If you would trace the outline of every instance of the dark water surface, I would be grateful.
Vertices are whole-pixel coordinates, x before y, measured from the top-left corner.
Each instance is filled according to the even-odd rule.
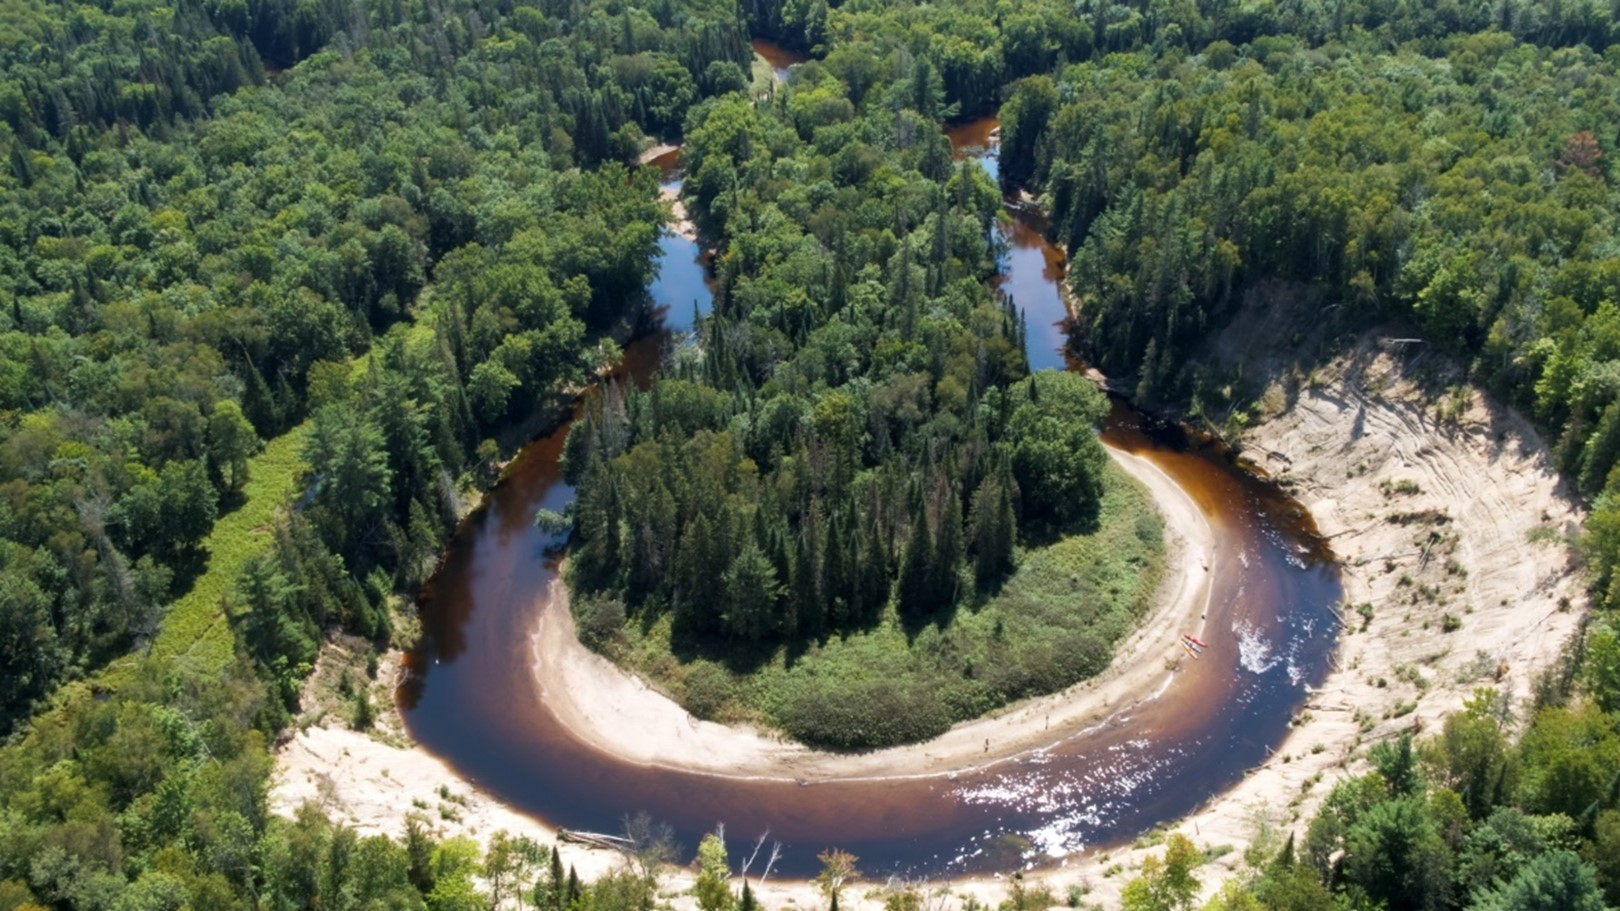
[[[687,852],[719,821],[744,840],[768,828],[787,848],[778,870],[789,876],[815,873],[817,852],[834,844],[858,855],[867,873],[947,874],[1009,869],[1127,840],[1154,825],[1184,815],[1237,781],[1282,739],[1309,686],[1324,678],[1335,643],[1332,608],[1341,596],[1336,570],[1303,509],[1274,486],[1242,470],[1223,446],[1151,420],[1118,400],[1104,435],[1110,445],[1145,456],[1187,490],[1207,516],[1218,540],[1209,613],[1199,635],[1211,646],[1200,661],[1185,661],[1156,698],[1040,751],[959,776],[876,782],[739,781],[624,763],[576,741],[538,698],[530,638],[554,573],[545,549],[554,542],[532,525],[538,507],[562,508],[573,493],[559,478],[558,458],[566,429],[531,444],[456,536],[442,568],[421,594],[424,639],[406,661],[412,674],[396,695],[413,737],[499,799],[554,826],[614,832],[625,814],[644,811],[673,824]],[[1005,226],[1011,246],[999,286],[1026,310],[1034,366],[1062,365],[1062,253],[1045,245],[1038,222],[1015,216]],[[673,332],[688,326],[694,300],[706,308],[709,294],[692,242],[665,237],[661,275],[651,290],[666,328],[627,346],[624,373],[639,384],[649,381]],[[987,139],[991,126],[969,125]]]

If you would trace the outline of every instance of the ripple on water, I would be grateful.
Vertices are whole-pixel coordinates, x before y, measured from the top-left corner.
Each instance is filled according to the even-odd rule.
[[[1264,674],[1277,665],[1281,659],[1273,653],[1273,645],[1256,627],[1246,621],[1241,620],[1234,625],[1233,631],[1239,641],[1240,665],[1245,669],[1256,675]]]
[[[965,803],[996,805],[1018,814],[1036,814],[1042,819],[1038,825],[985,831],[955,856],[950,863],[956,867],[999,850],[1011,834],[1028,841],[1021,858],[1026,862],[1063,858],[1086,849],[1102,833],[1115,823],[1121,811],[1129,808],[1134,795],[1159,789],[1164,775],[1186,751],[1173,747],[1169,749],[1144,737],[1105,747],[1092,763],[1050,769],[1023,767],[977,785],[957,789],[954,794]]]

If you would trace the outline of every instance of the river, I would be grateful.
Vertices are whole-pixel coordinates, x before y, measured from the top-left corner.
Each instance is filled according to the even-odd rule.
[[[856,854],[867,874],[944,875],[1013,869],[1127,841],[1148,828],[1186,814],[1236,782],[1282,740],[1309,687],[1325,677],[1335,647],[1333,607],[1341,597],[1337,571],[1304,510],[1275,486],[1241,468],[1223,445],[1148,418],[1117,399],[1104,439],[1109,446],[1144,455],[1186,489],[1207,517],[1218,539],[1204,657],[1184,664],[1157,698],[1042,750],[976,772],[896,781],[830,781],[805,786],[785,781],[743,781],[628,763],[584,745],[565,729],[537,695],[530,638],[555,572],[549,552],[557,543],[532,525],[537,508],[562,509],[573,493],[560,479],[558,460],[566,427],[530,445],[457,533],[443,565],[419,598],[424,635],[396,697],[414,739],[495,797],[551,825],[614,833],[626,814],[644,811],[672,825],[687,852],[719,821],[740,839],[768,830],[786,846],[779,874],[813,875],[818,851],[835,845]],[[1064,365],[1063,256],[1043,239],[1039,224],[1027,210],[1002,226],[1009,244],[998,285],[1026,312],[1033,367]],[[667,233],[661,242],[661,274],[650,290],[662,327],[626,347],[623,375],[644,386],[668,348],[710,300],[696,243]],[[962,155],[987,140],[989,125],[951,131]],[[978,159],[994,168],[993,152]]]
[[[772,69],[775,80],[780,84],[788,81],[793,68],[805,62],[807,58],[770,40],[756,37],[749,42],[754,54],[765,61]]]

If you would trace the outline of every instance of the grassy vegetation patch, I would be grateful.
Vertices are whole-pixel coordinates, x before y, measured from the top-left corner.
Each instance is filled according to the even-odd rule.
[[[723,721],[752,721],[770,725],[805,743],[829,748],[863,749],[915,742],[937,736],[956,722],[976,717],[1022,698],[1061,690],[1106,668],[1115,644],[1150,605],[1163,571],[1163,525],[1145,489],[1110,463],[1098,530],[1020,553],[1019,566],[997,595],[978,605],[961,607],[951,619],[908,636],[892,607],[877,629],[832,639],[798,653],[782,647],[754,673],[741,675],[706,659],[680,664],[670,653],[668,621],[644,629],[634,621],[626,625],[623,657],[639,671],[653,678],[697,717]]]
[[[774,67],[762,56],[756,52],[752,56],[750,69],[751,95],[756,98],[772,93],[775,89],[775,74]]]
[[[242,490],[243,502],[238,508],[218,519],[203,545],[208,555],[207,567],[188,592],[172,604],[152,645],[151,657],[172,661],[183,656],[207,669],[218,670],[230,663],[234,654],[234,636],[221,608],[249,558],[264,551],[270,542],[276,513],[292,501],[305,468],[301,455],[307,424],[303,424],[270,441],[249,462],[249,477]],[[135,664],[126,660],[109,668],[107,681],[116,686]]]

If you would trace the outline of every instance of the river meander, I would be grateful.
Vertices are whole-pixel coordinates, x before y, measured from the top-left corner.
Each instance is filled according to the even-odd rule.
[[[1210,647],[1200,660],[1184,662],[1156,697],[1041,749],[977,771],[894,780],[817,781],[743,780],[625,762],[576,739],[537,695],[531,637],[555,571],[547,549],[556,543],[532,524],[536,509],[564,507],[573,493],[560,477],[558,460],[567,425],[528,446],[455,537],[443,565],[422,593],[423,643],[406,659],[410,674],[396,696],[414,738],[495,797],[553,826],[617,832],[625,815],[641,811],[672,824],[688,851],[719,821],[740,839],[768,830],[786,846],[779,873],[813,875],[817,852],[834,845],[857,854],[867,874],[946,875],[1011,869],[1129,840],[1148,828],[1184,815],[1235,783],[1283,739],[1310,686],[1324,679],[1334,650],[1339,581],[1332,559],[1303,508],[1272,484],[1242,469],[1225,446],[1155,420],[1117,400],[1103,439],[1110,446],[1144,456],[1184,488],[1208,518],[1217,540],[1203,637]],[[1009,248],[998,284],[1027,315],[1032,368],[1063,367],[1066,343],[1062,252],[1046,243],[1034,213],[1025,211],[1003,225]],[[668,233],[662,239],[660,276],[650,289],[659,327],[626,347],[622,375],[641,385],[650,382],[665,352],[710,300],[696,242]],[[988,144],[990,123],[951,130],[959,149]]]

